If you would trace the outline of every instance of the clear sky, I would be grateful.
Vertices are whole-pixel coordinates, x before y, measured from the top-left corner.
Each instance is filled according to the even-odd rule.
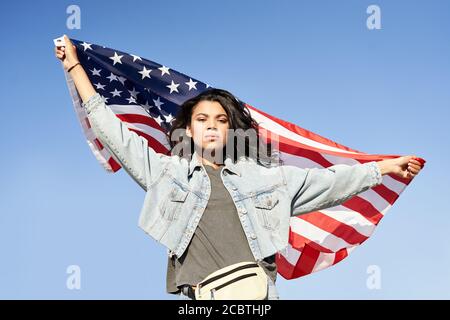
[[[6,1],[0,4],[2,116],[0,147],[0,299],[177,299],[165,291],[166,249],[144,233],[137,224],[145,192],[122,170],[116,174],[106,174],[91,153],[76,118],[60,64],[54,55],[52,39],[66,33],[70,37],[142,56],[192,76],[213,86],[229,90],[251,105],[349,147],[369,153],[417,155],[427,159],[426,167],[410,185],[384,218],[371,238],[338,265],[306,277],[287,281],[279,275],[277,284],[281,299],[450,299],[450,210],[447,206],[450,196],[448,160],[450,156],[450,1],[76,1],[18,1]],[[377,4],[381,11],[381,29],[369,30],[366,25],[368,5]],[[81,8],[81,29],[67,29],[67,9],[73,3]],[[77,266],[81,272],[81,289],[68,289],[69,266]],[[373,268],[380,272],[380,285],[375,288],[368,286]]]

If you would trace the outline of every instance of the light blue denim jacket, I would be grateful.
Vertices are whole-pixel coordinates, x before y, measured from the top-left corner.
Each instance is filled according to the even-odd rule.
[[[374,161],[363,164],[350,165],[340,164],[322,169],[317,168],[305,169],[288,165],[280,165],[272,167],[264,167],[251,160],[242,158],[235,163],[227,157],[221,170],[221,177],[225,186],[233,200],[249,244],[256,261],[284,250],[288,244],[290,217],[338,205],[355,195],[381,183],[382,179],[380,169]],[[209,178],[202,163],[198,160],[196,152],[190,161],[175,155],[170,156],[157,153],[149,147],[146,139],[129,130],[104,102],[101,96],[96,92],[83,106],[87,112],[91,127],[96,136],[104,146],[129,174],[146,192],[138,223],[143,230],[166,247],[169,255],[181,256],[187,247],[207,205],[211,190]]]

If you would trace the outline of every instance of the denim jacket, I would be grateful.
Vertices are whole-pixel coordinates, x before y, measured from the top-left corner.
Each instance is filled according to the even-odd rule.
[[[288,242],[290,217],[338,205],[357,194],[381,183],[382,179],[380,170],[375,161],[354,165],[338,164],[322,169],[317,168],[305,169],[289,165],[282,165],[267,167],[260,165],[251,159],[241,158],[235,164],[230,158],[226,158],[220,174],[223,182],[232,198],[256,262],[287,248]],[[169,255],[181,256],[187,247],[207,205],[211,190],[209,178],[202,164],[195,153],[190,160],[174,155],[165,155],[155,152],[148,144],[147,140],[127,128],[105,103],[97,92],[82,105],[86,110],[92,130],[103,145],[131,176],[146,192],[138,223],[141,228],[154,239],[165,246]]]

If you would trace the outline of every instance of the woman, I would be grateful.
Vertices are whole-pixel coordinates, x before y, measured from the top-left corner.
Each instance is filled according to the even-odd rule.
[[[349,166],[341,164],[324,169],[303,169],[293,166],[279,165],[270,149],[268,153],[261,152],[265,145],[260,141],[256,122],[252,119],[248,110],[228,91],[217,89],[208,90],[185,102],[175,120],[168,137],[172,147],[172,155],[159,154],[148,146],[147,140],[128,129],[104,103],[100,95],[95,90],[78,60],[75,48],[68,37],[64,35],[66,47],[55,47],[55,54],[72,77],[85,109],[92,129],[99,140],[130,175],[147,192],[139,220],[139,226],[156,240],[168,248],[167,291],[183,298],[193,298],[194,286],[212,272],[241,261],[256,261],[268,275],[268,289],[267,299],[277,299],[275,254],[287,248],[290,217],[340,204],[353,196],[381,183],[381,175],[392,174],[411,179],[421,171],[421,164],[413,155]]]

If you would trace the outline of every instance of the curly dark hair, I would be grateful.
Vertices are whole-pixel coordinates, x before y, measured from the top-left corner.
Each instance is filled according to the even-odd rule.
[[[227,141],[223,151],[225,156],[231,158],[234,163],[243,155],[254,160],[259,164],[266,166],[270,166],[274,163],[281,162],[278,156],[278,150],[274,150],[270,142],[264,142],[261,136],[256,120],[252,118],[249,110],[246,105],[227,90],[215,88],[211,88],[202,92],[196,96],[184,102],[172,123],[172,126],[167,135],[171,149],[169,153],[190,159],[194,151],[194,144],[192,139],[184,135],[181,141],[174,137],[174,131],[178,129],[186,129],[188,125],[190,126],[194,107],[201,101],[214,101],[219,102],[227,114],[229,121],[229,129],[236,133],[227,139],[233,139],[233,141]],[[245,136],[249,129],[255,130],[257,140],[257,144],[252,144]],[[237,150],[238,146],[235,139],[243,139],[245,150]],[[189,147],[183,147],[178,144],[188,143]],[[233,146],[233,150],[227,150],[227,146]],[[173,152],[176,146],[178,151]]]

